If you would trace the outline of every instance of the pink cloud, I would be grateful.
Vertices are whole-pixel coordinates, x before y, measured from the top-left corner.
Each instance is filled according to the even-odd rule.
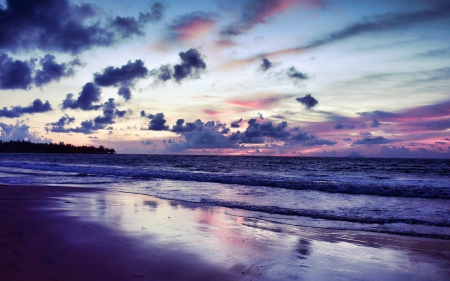
[[[208,115],[210,116],[214,116],[222,114],[221,113],[215,110],[209,109],[205,110],[203,112]]]
[[[279,102],[284,99],[293,97],[291,96],[293,95],[286,95],[266,94],[260,94],[250,99],[236,99],[228,100],[227,103],[231,105],[248,108],[251,109],[262,109],[270,107],[277,104]]]
[[[217,15],[215,14],[199,12],[195,12],[188,14],[184,15],[174,20],[172,24],[168,26],[171,34],[169,36],[170,39],[184,42],[193,40],[198,39],[208,34],[217,22]]]
[[[268,19],[276,14],[282,13],[298,5],[313,7],[322,6],[322,0],[268,0],[264,1],[256,0],[249,0],[244,3],[242,8],[241,17],[239,21],[234,23],[229,26],[224,28],[221,32],[222,35],[229,36],[233,36],[241,34],[246,32],[253,28],[256,24],[263,23]]]

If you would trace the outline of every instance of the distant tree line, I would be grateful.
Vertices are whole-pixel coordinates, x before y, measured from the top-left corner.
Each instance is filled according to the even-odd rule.
[[[97,147],[91,146],[75,146],[71,144],[65,144],[63,141],[58,144],[54,143],[33,143],[29,141],[21,140],[5,142],[0,140],[0,153],[51,153],[74,154],[114,154],[116,153],[114,149],[109,149],[102,146]]]

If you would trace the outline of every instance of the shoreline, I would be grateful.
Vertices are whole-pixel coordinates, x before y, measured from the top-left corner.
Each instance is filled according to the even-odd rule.
[[[212,280],[294,280],[298,278],[306,280],[352,279],[373,280],[397,280],[402,278],[410,280],[448,280],[450,276],[450,241],[446,240],[357,231],[333,230],[274,224],[256,219],[239,216],[239,211],[234,211],[232,216],[227,214],[227,208],[185,202],[160,199],[156,197],[91,188],[47,186],[0,185],[0,225],[5,226],[0,229],[0,275],[10,280],[102,280]]]

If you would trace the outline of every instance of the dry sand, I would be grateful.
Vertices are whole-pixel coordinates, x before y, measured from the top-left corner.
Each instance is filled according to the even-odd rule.
[[[149,196],[128,194],[92,189],[38,186],[0,186],[0,280],[450,280],[450,241],[444,240],[352,231],[343,231],[308,228],[276,224],[254,218],[245,218],[240,211],[177,201],[162,200]]]

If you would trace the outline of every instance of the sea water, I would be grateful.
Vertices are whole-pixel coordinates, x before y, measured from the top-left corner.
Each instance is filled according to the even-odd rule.
[[[221,156],[145,155],[73,155],[51,154],[0,154],[0,183],[8,184],[55,185],[78,186],[149,195],[165,199],[192,202],[200,204],[228,207],[227,215],[242,216],[276,223],[320,228],[357,230],[450,239],[450,160],[414,159],[321,158]]]

